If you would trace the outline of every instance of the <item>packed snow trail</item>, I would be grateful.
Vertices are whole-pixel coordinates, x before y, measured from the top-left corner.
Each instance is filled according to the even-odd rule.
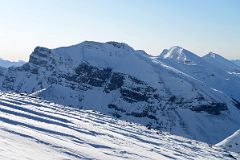
[[[233,156],[239,158],[237,154],[228,152],[216,147],[212,147],[204,143],[195,141],[165,133],[160,133],[154,130],[148,130],[146,127],[125,121],[118,120],[100,113],[88,110],[83,110],[59,105],[36,98],[32,98],[17,94],[0,92],[0,159],[3,160],[44,160],[49,159],[53,160],[74,159],[154,159],[158,160],[161,159],[233,159]]]

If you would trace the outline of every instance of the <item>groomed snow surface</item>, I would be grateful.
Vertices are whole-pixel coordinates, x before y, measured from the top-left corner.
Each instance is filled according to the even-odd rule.
[[[97,112],[86,110],[80,110],[55,104],[35,98],[14,94],[0,92],[0,160],[64,160],[87,159],[154,159],[158,160],[165,159],[207,159],[211,160],[218,159],[239,159],[237,153],[231,153],[220,148],[203,143],[172,135],[165,133],[160,133],[154,130],[150,130],[143,126],[128,122],[115,119]]]

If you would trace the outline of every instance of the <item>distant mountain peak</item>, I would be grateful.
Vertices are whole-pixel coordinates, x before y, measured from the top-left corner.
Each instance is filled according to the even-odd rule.
[[[183,50],[184,48],[180,46],[174,46],[169,49],[171,50]]]
[[[223,70],[228,71],[239,71],[239,66],[238,66],[231,61],[218,54],[213,52],[209,52],[208,54],[202,57],[204,60],[213,65],[217,67],[221,67]]]
[[[215,58],[222,59],[227,59],[218,54],[214,52],[209,52],[208,54],[203,57]]]
[[[208,55],[213,58],[217,58],[215,57],[218,56],[217,54],[213,52],[209,52],[209,54]]]
[[[17,67],[22,66],[25,62],[21,60],[17,61],[13,61],[5,60],[0,58],[0,66],[5,68],[12,67]]]
[[[189,64],[192,65],[198,63],[197,61],[200,61],[200,57],[189,51],[179,46],[174,46],[169,49],[170,50],[164,49],[163,51],[160,55],[159,58],[161,59],[165,59],[172,60],[179,63]]]

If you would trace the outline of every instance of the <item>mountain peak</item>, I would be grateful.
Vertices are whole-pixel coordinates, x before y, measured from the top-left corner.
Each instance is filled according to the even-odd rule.
[[[179,58],[182,54],[183,55],[182,53],[184,49],[182,47],[176,46],[174,46],[169,49],[164,49],[160,56],[161,58],[166,59],[170,59],[175,57]]]
[[[209,63],[213,65],[214,65],[219,68],[220,66],[223,70],[228,71],[237,71],[235,70],[239,71],[239,67],[235,64],[229,60],[225,58],[220,55],[213,52],[209,52],[207,55],[203,56],[203,59]]]
[[[15,61],[3,60],[5,59],[0,58],[0,66],[6,68],[13,67],[17,67],[22,66],[25,62],[23,60]]]
[[[92,46],[90,47],[96,48],[103,47],[101,48],[108,47],[114,47],[116,49],[123,49],[129,51],[134,51],[134,49],[127,44],[125,43],[113,41],[105,42],[106,43],[102,42],[88,41],[84,41],[78,44],[66,47],[62,47],[62,48],[66,48],[81,47]]]
[[[209,52],[208,54],[203,57],[216,58],[218,58],[225,59],[225,58],[216,53],[212,52]]]
[[[178,46],[174,46],[169,49],[171,50],[183,50],[185,48]]]
[[[194,62],[198,59],[200,59],[200,57],[189,51],[181,47],[177,46],[174,46],[169,49],[170,50],[164,49],[163,51],[160,55],[159,58],[161,59],[165,59],[172,60],[179,63],[190,64],[195,64],[198,62]]]
[[[30,56],[29,63],[36,65],[43,65],[47,64],[47,62],[49,58],[49,57],[51,54],[51,50],[47,48],[43,47],[37,46],[34,50]]]
[[[114,60],[120,60],[120,57],[126,57],[135,51],[133,48],[128,45],[124,43],[115,42],[113,41],[104,43],[92,41],[85,41],[74,45],[52,49],[47,49],[49,48],[37,46],[31,54],[29,62],[36,65],[41,65],[45,66],[48,62],[52,62],[51,58],[52,59],[56,62],[60,64],[68,64],[68,68],[70,66],[76,67],[79,63],[86,62],[91,63],[97,65],[101,64],[101,66],[105,66],[110,63]]]
[[[214,57],[219,56],[215,53],[211,52],[209,52],[209,56],[213,58],[216,58]]]
[[[118,42],[112,41],[108,41],[110,42],[106,42],[106,44],[109,44],[117,48],[126,49],[130,51],[131,51],[135,50],[127,44],[125,43]]]
[[[52,70],[52,68],[57,68],[57,70],[63,72],[61,73],[71,72],[80,65],[84,63],[93,66],[100,68],[111,68],[112,70],[126,74],[133,75],[138,78],[142,80],[151,82],[153,81],[141,73],[144,72],[148,73],[151,72],[151,66],[144,59],[149,56],[145,52],[136,51],[131,47],[125,43],[113,42],[108,42],[104,43],[91,41],[85,41],[75,45],[65,47],[61,47],[53,49],[49,49],[44,47],[36,47],[32,54],[31,54],[28,67],[32,67],[36,70],[44,71],[45,70]],[[129,67],[130,64],[134,65],[139,67]],[[157,84],[155,80],[153,84]]]

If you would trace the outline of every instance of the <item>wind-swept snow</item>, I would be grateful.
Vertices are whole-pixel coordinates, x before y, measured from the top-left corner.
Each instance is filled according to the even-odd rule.
[[[149,130],[145,127],[137,124],[119,120],[94,111],[76,109],[69,107],[58,105],[38,99],[14,94],[0,92],[0,160],[44,160],[49,159],[53,160],[72,159],[137,159],[203,159],[226,159],[240,158],[237,154],[228,152],[222,149],[199,142],[166,133],[153,130]]]

